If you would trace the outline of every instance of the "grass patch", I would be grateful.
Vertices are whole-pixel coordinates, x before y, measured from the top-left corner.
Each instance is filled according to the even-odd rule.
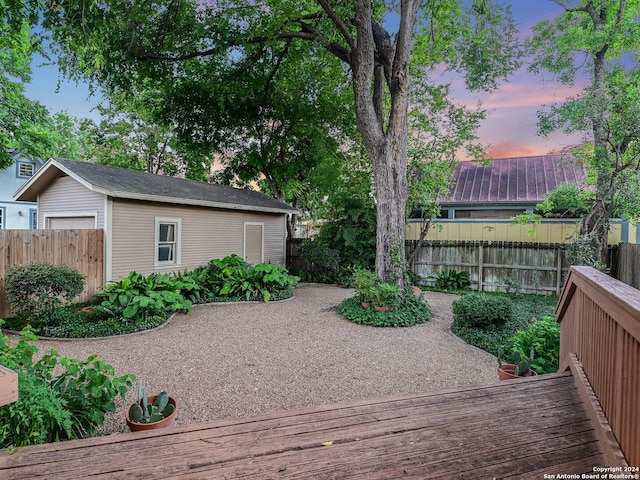
[[[512,316],[501,326],[493,326],[489,328],[474,328],[463,325],[458,319],[454,319],[452,326],[452,331],[469,343],[497,356],[499,350],[509,351],[509,339],[520,329],[524,329],[531,323],[533,318],[538,319],[546,315],[554,316],[558,297],[553,295],[519,294],[514,294],[485,292],[512,303]]]
[[[377,312],[373,307],[363,308],[358,296],[353,297],[343,300],[338,307],[338,312],[347,319],[355,323],[379,327],[407,327],[423,323],[431,318],[431,311],[427,302],[411,293],[402,297],[396,308],[390,312]]]

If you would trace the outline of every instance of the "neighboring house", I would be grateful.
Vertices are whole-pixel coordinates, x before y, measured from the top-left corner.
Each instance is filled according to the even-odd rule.
[[[232,254],[240,255],[250,263],[269,262],[279,264],[285,264],[286,234],[286,215],[298,212],[293,208],[262,193],[189,180],[140,172],[83,162],[55,158],[50,160],[24,185],[15,194],[16,201],[38,201],[38,226],[47,229],[103,229],[105,233],[105,254],[104,259],[105,281],[117,280],[134,270],[144,274],[192,269],[213,259]]]
[[[432,224],[427,240],[473,240],[560,243],[570,238],[577,226],[578,218],[544,219],[541,225],[535,226],[535,238],[528,234],[532,226],[513,225],[511,218],[526,211],[534,211],[536,205],[544,200],[547,194],[563,183],[583,184],[586,176],[585,170],[565,155],[554,154],[539,156],[496,159],[486,166],[475,162],[460,162],[456,169],[449,198],[441,200],[441,216]],[[612,219],[609,243],[616,244],[622,241],[636,243],[639,236],[636,228],[630,228],[629,223],[620,219]],[[410,220],[407,230],[407,240],[417,239],[419,235],[419,225],[416,220]]]
[[[15,201],[12,194],[31,178],[42,165],[43,161],[38,158],[31,159],[20,155],[19,150],[11,150],[10,153],[14,160],[13,164],[3,170],[0,170],[0,229],[30,229],[37,228],[36,203],[30,202]]]

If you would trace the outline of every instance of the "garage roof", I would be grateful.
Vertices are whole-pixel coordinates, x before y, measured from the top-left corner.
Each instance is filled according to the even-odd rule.
[[[62,175],[68,175],[92,191],[116,198],[231,209],[276,213],[298,213],[295,208],[257,191],[244,190],[226,186],[167,176],[153,174],[91,163],[59,158],[50,158],[40,170],[13,195],[17,201],[36,201],[38,194],[42,191],[54,180]]]

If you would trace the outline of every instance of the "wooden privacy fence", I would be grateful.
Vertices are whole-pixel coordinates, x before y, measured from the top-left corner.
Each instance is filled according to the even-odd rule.
[[[637,289],[640,289],[640,244],[621,243],[617,247],[616,251],[612,257],[611,271],[612,276],[627,284]]]
[[[590,267],[571,267],[556,313],[561,326],[560,370],[571,369],[577,381],[583,379],[583,396],[593,401],[593,412],[596,418],[605,416],[607,421],[594,422],[602,437],[609,438],[612,444],[617,441],[630,466],[640,466],[640,291]],[[612,465],[618,463],[615,458],[608,458]],[[614,452],[604,452],[611,457]]]
[[[443,269],[469,272],[471,283],[480,291],[508,290],[535,293],[551,293],[560,294],[564,275],[568,269],[568,264],[565,258],[565,244],[552,243],[490,242],[480,241],[426,241],[422,246],[411,268],[427,284],[434,284],[432,277]],[[417,241],[409,241],[406,246],[409,252],[416,248]]]
[[[85,277],[85,289],[75,301],[86,301],[92,299],[96,292],[103,288],[104,278],[104,238],[102,230],[0,230],[0,318],[11,315],[5,293],[4,276],[18,265],[43,262],[75,268]]]

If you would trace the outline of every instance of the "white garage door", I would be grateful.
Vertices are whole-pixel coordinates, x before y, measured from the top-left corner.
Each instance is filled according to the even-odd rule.
[[[48,218],[48,228],[53,229],[95,229],[96,227],[95,216],[78,216],[76,217],[52,217]]]

